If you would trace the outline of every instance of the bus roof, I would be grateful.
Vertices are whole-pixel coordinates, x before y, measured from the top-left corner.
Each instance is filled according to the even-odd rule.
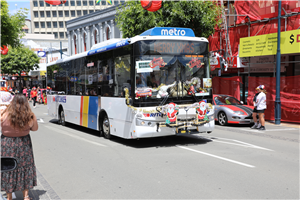
[[[117,48],[129,45],[138,41],[145,40],[185,40],[198,41],[207,42],[209,41],[205,38],[201,37],[195,37],[194,31],[193,30],[189,28],[171,27],[155,27],[153,28],[148,30],[139,35],[132,38],[120,39],[113,39],[110,41],[105,41],[100,43],[93,46],[92,49],[86,52],[81,53],[49,63],[49,64],[46,65],[49,66],[63,62],[64,62],[75,59],[107,51]]]

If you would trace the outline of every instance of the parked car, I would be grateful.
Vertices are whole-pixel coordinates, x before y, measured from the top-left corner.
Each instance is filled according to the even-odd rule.
[[[216,94],[214,95],[213,96],[213,104],[215,108],[214,116],[215,120],[219,122],[219,124],[223,126],[229,124],[248,124],[253,123],[253,119],[252,115],[254,106],[243,105],[243,103],[232,96],[228,95]]]

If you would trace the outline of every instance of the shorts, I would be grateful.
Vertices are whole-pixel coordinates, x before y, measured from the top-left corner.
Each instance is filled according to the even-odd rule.
[[[253,113],[257,113],[258,112],[256,108],[256,106],[253,110]]]
[[[257,110],[257,113],[264,113],[265,109],[261,110]]]

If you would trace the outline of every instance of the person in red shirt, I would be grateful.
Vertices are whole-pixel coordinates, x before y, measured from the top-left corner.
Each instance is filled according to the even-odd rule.
[[[33,87],[30,94],[33,101],[33,108],[36,108],[35,103],[36,105],[37,96],[37,92],[35,87]]]

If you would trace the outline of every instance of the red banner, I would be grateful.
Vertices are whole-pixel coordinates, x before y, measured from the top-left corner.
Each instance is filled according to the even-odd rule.
[[[239,100],[240,100],[240,89],[241,77],[239,76],[235,76],[233,77],[227,78],[217,77],[213,77],[212,83],[213,93],[214,94],[223,94],[230,95],[234,97]]]
[[[299,76],[295,76],[281,77],[280,90],[281,112],[281,121],[293,122],[300,123],[300,81],[298,81],[300,78],[300,74]],[[267,108],[265,112],[265,120],[275,120],[275,109],[276,87],[276,77],[249,77],[248,84],[249,82],[248,89],[248,97],[247,99],[248,105],[253,105],[252,101],[255,94],[255,88],[259,85],[265,85],[267,92]]]

